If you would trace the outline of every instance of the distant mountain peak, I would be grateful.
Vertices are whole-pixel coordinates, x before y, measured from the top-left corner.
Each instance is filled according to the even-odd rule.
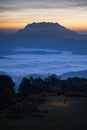
[[[31,27],[35,28],[33,27],[37,28],[36,27],[40,28],[38,27],[43,28],[50,28],[55,27],[56,28],[60,27],[61,28],[65,28],[65,27],[60,25],[59,23],[47,22],[37,22],[39,23],[34,22],[33,23],[26,25],[24,29],[25,30],[29,29]]]
[[[19,31],[18,30],[18,34],[17,32],[18,36],[22,36],[25,37],[23,36],[28,37],[35,37],[40,38],[38,37],[46,38],[51,37],[52,38],[53,36],[53,39],[59,39],[57,40],[63,39],[61,40],[66,39],[71,39],[76,38],[77,40],[80,34],[77,33],[66,28],[58,23],[46,22],[41,22],[37,23],[35,22],[30,24],[29,24],[25,26],[25,28]]]
[[[23,47],[28,48],[26,47],[35,48],[49,48],[61,50],[68,50],[73,52],[74,53],[82,53],[86,52],[87,54],[87,36],[83,35],[80,34],[70,30],[63,26],[58,23],[47,22],[43,22],[37,23],[34,22],[34,23],[26,25],[25,28],[22,29],[18,31],[14,34],[9,36],[1,35],[0,36],[0,41],[1,45],[0,48],[4,48],[4,46],[9,47]]]

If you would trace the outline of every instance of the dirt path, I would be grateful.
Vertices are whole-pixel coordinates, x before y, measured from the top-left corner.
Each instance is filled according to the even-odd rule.
[[[40,110],[42,111],[43,115],[42,117],[38,117],[26,115],[26,116],[20,119],[14,120],[7,118],[0,119],[0,123],[3,124],[3,128],[5,128],[11,130],[17,130],[15,129],[24,130],[87,130],[87,98],[67,98],[67,100],[66,104],[63,103],[60,97],[56,96],[51,96],[53,97],[49,97],[46,103],[40,106]]]
[[[49,109],[51,113],[50,113],[49,117],[50,121],[52,124],[50,125],[52,129],[54,127],[55,130],[83,130],[81,129],[87,130],[87,98],[81,97],[72,98],[68,97],[66,104],[64,104],[60,97],[50,97],[50,98],[47,104],[46,103],[44,107],[48,107],[46,108]]]

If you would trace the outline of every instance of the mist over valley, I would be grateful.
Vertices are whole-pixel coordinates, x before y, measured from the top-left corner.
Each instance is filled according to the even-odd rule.
[[[87,70],[87,35],[82,35],[73,31],[72,31],[57,23],[49,23],[43,22],[41,23],[35,23],[29,24],[23,29],[11,34],[6,33],[6,34],[0,32],[0,71],[2,75],[2,71],[3,72],[13,77],[14,81],[19,82],[24,76],[35,75],[39,75],[43,77],[49,74],[54,74],[61,75],[65,73],[71,72],[82,71]],[[73,74],[75,77],[75,73]],[[80,74],[76,75],[76,76],[80,76],[78,75]],[[83,77],[85,77],[84,74]],[[68,77],[70,76],[69,74]]]

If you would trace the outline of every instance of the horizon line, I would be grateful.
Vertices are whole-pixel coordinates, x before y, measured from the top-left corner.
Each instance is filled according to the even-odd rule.
[[[81,28],[83,27],[80,28],[76,27],[78,28],[73,27],[69,27],[61,24],[62,23],[48,21],[43,21],[41,22],[34,22],[28,23],[21,27],[19,25],[18,27],[12,26],[6,26],[8,27],[4,26],[5,27],[0,27],[0,30],[2,30],[6,31],[4,30],[9,31],[17,31],[21,29],[24,29],[27,25],[31,24],[30,25],[34,23],[37,23],[35,24],[40,23],[50,23],[59,24],[59,25],[64,27],[72,31],[77,31],[75,32],[83,33],[87,34],[87,28]]]

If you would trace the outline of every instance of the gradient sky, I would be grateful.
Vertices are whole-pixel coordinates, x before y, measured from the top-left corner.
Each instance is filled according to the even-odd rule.
[[[3,28],[6,29],[6,28],[15,29],[23,28],[26,25],[33,22],[44,22],[42,21],[51,22],[55,22],[59,23],[64,26],[70,29],[75,30],[83,30],[87,31],[87,0],[0,0],[0,28],[3,29]]]

